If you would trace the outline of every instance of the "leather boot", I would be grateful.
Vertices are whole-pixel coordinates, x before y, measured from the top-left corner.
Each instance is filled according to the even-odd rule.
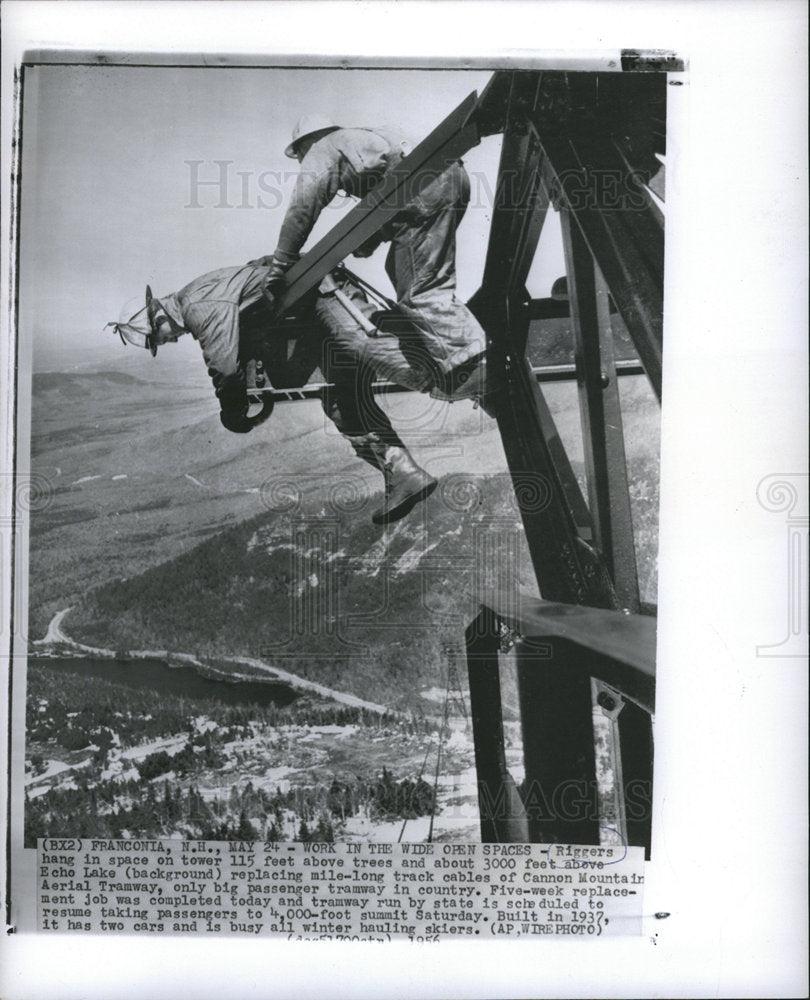
[[[385,481],[385,500],[383,506],[372,514],[372,521],[376,524],[391,523],[406,516],[416,504],[427,498],[437,486],[437,481],[417,464],[402,442],[397,438],[393,441],[386,441],[374,432],[360,436],[346,435],[359,457],[381,471]]]
[[[372,514],[372,521],[376,524],[388,524],[405,517],[415,505],[428,497],[437,486],[437,481],[417,464],[404,445],[389,445],[385,446],[382,468],[385,481],[385,500],[383,506]]]
[[[505,391],[505,382],[503,376],[496,371],[488,370],[486,353],[481,353],[459,365],[436,380],[436,385],[431,391],[431,397],[451,401],[471,399],[491,417],[495,417],[498,409],[498,401]]]

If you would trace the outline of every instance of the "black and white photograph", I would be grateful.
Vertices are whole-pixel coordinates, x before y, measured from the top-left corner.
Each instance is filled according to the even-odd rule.
[[[628,53],[598,69],[497,71],[31,65],[23,79],[20,331],[32,351],[25,844],[46,837],[627,843],[650,847],[667,90],[683,73],[678,58]]]
[[[443,942],[456,934],[530,938],[519,947],[555,949],[545,933],[641,941],[654,950],[678,913],[660,878],[673,856],[671,775],[692,726],[685,704],[703,716],[720,675],[680,690],[678,670],[703,615],[723,614],[731,598],[677,545],[711,556],[713,515],[693,519],[714,475],[726,488],[736,472],[702,385],[744,383],[745,346],[725,360],[687,319],[699,312],[681,260],[696,70],[688,47],[649,45],[629,31],[625,44],[530,49],[510,57],[344,56],[276,44],[202,51],[192,45],[30,46],[15,67],[8,172],[10,396],[8,564],[9,754],[7,925],[14,933],[183,936],[182,946],[230,932],[293,941],[334,940],[344,914],[361,941]],[[767,532],[789,536],[771,592],[774,620],[743,655],[786,672],[806,658],[806,476],[774,455],[745,479],[745,502],[764,523],[750,541],[762,559]],[[336,867],[314,876],[301,867],[253,912],[260,888],[237,895],[241,851],[247,864]],[[178,883],[155,865],[227,859],[212,883]],[[318,917],[294,882],[341,878]],[[549,882],[587,884],[564,915],[550,913]],[[394,889],[364,910],[363,883],[391,864]],[[729,647],[709,617],[699,659],[724,658]],[[718,464],[687,454],[712,434]],[[397,14],[426,19],[428,4],[410,3]],[[270,16],[294,5],[250,4]],[[691,836],[708,822],[699,808]]]

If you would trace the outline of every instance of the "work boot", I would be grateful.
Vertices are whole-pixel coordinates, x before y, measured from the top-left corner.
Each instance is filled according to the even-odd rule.
[[[453,401],[470,398],[477,398],[485,393],[487,386],[487,361],[485,353],[481,353],[452,368],[449,372],[445,373],[438,387],[444,393]]]
[[[387,441],[378,433],[371,432],[364,435],[345,435],[359,457],[382,472],[385,482],[385,501],[382,507],[373,513],[372,520],[375,524],[386,524],[401,519],[409,513],[415,505],[428,497],[437,486],[437,481],[417,464],[404,445],[393,432],[386,433]]]
[[[503,375],[498,371],[488,370],[486,353],[481,353],[455,367],[438,379],[435,388],[431,390],[431,397],[452,401],[471,399],[491,417],[495,417],[500,399],[505,395],[506,385]]]
[[[373,513],[372,520],[375,524],[388,524],[405,517],[415,505],[428,497],[437,486],[437,481],[418,465],[405,447],[397,445],[386,445],[382,467],[385,482],[385,500],[382,507]]]

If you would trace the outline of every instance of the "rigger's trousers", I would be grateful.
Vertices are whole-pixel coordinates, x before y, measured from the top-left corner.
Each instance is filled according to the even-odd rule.
[[[456,231],[465,214],[470,198],[470,179],[462,163],[457,160],[429,184],[382,230],[383,238],[392,240],[386,260],[386,271],[395,289],[399,307],[419,326],[424,346],[443,373],[447,372],[485,350],[486,342],[484,331],[465,304],[456,298]]]
[[[334,294],[323,294],[318,296],[314,309],[315,315],[329,334],[321,343],[320,367],[324,377],[331,385],[324,394],[323,405],[326,412],[341,433],[351,439],[372,433],[391,444],[399,441],[386,414],[376,401],[372,388],[374,379],[386,379],[404,387],[425,392],[435,383],[436,365],[410,323],[402,333],[385,333],[372,337],[366,334]],[[362,313],[369,315],[376,310],[351,285],[343,285],[342,290]]]

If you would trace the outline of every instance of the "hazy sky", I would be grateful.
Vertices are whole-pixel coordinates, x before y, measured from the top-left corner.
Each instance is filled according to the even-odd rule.
[[[97,344],[106,351],[110,342],[101,336],[104,323],[117,319],[122,305],[150,283],[157,295],[172,292],[200,273],[272,252],[298,165],[282,155],[294,123],[303,113],[324,113],[340,125],[393,125],[419,141],[474,89],[480,93],[492,75],[486,71],[455,71],[172,68],[49,66],[25,70],[21,234],[21,335],[32,338],[39,366],[56,347]],[[464,158],[472,179],[472,202],[458,235],[459,295],[469,297],[480,283],[500,147],[500,136],[488,137]],[[534,295],[545,294],[562,269],[557,228],[551,219],[529,285]],[[384,247],[368,260],[349,264],[385,291],[391,291],[383,270]],[[308,246],[335,224],[353,202],[347,200],[324,211]]]

